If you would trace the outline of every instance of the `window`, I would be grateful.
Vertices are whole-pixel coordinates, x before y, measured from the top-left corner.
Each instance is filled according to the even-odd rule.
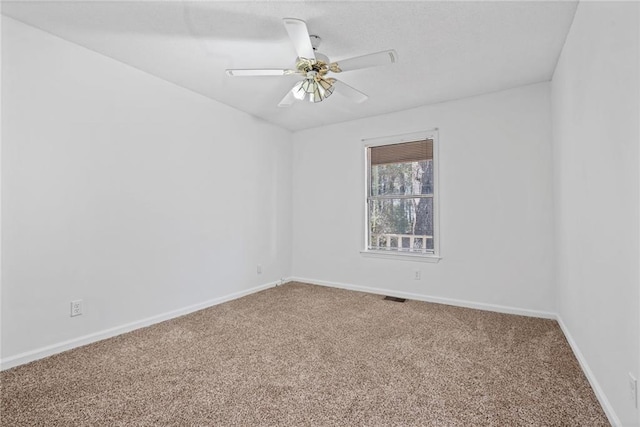
[[[436,165],[434,161],[435,134],[426,135],[408,137],[397,137],[373,144],[366,145],[367,172],[366,221],[366,252],[393,255],[412,255],[436,257],[438,255],[436,202]]]

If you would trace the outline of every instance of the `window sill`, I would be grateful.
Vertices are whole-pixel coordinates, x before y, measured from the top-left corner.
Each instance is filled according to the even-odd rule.
[[[360,252],[362,256],[366,257],[394,259],[398,260],[411,261],[425,262],[432,263],[438,263],[442,258],[436,255],[430,254],[401,253],[397,252],[378,251],[367,250],[361,250]]]

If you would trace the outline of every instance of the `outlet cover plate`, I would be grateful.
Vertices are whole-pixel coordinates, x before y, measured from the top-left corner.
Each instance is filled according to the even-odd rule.
[[[77,316],[82,315],[82,300],[75,300],[70,302],[70,316],[73,317]]]

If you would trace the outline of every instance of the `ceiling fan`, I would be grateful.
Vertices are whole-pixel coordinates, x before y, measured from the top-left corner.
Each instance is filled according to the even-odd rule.
[[[278,104],[279,108],[291,106],[296,100],[307,100],[311,102],[319,102],[330,96],[335,89],[344,96],[358,103],[364,102],[369,97],[356,89],[332,77],[327,77],[328,73],[337,73],[359,69],[395,63],[398,57],[395,50],[388,50],[342,60],[338,62],[331,62],[327,56],[316,51],[321,41],[320,37],[309,34],[305,21],[293,18],[284,18],[283,22],[296,51],[298,57],[296,61],[295,69],[226,69],[227,76],[283,76],[296,74],[303,76],[303,80],[297,83]]]

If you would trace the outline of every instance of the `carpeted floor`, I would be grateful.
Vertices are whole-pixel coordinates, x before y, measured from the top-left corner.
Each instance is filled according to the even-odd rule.
[[[5,426],[122,426],[191,425],[204,426],[311,425],[484,426],[609,426],[604,414],[556,322],[413,301],[401,303],[382,300],[381,296],[296,283],[291,283],[0,373],[2,387],[0,423]]]

